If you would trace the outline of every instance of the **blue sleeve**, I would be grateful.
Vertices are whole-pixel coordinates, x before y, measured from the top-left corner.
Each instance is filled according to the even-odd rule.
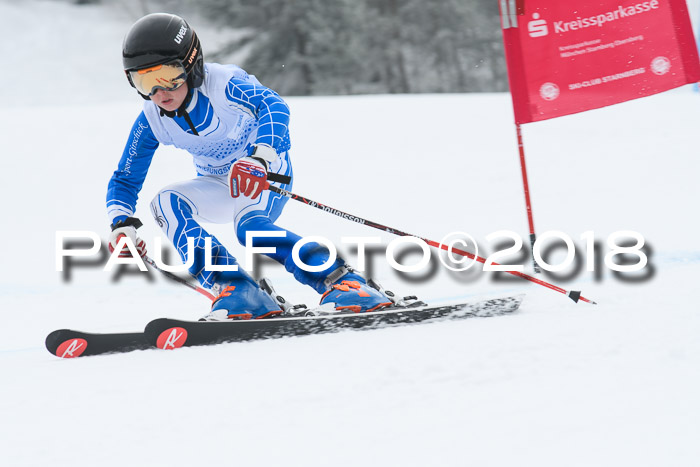
[[[152,160],[153,155],[159,144],[143,112],[140,113],[133,126],[117,168],[109,182],[106,200],[109,218],[114,223],[132,216],[135,212],[138,195],[142,187]]]
[[[259,84],[233,77],[228,83],[226,90],[226,95],[229,101],[246,109],[254,115],[258,122],[258,131],[256,144],[265,144],[274,148],[278,154],[288,150],[290,146],[288,131],[290,116],[289,107],[276,92]]]

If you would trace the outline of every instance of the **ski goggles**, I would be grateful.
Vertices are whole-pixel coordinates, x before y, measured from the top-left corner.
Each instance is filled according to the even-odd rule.
[[[168,91],[176,90],[186,82],[187,76],[185,69],[180,62],[169,62],[171,63],[162,64],[147,68],[129,71],[128,74],[130,80],[136,89],[143,95],[150,96],[160,89]]]

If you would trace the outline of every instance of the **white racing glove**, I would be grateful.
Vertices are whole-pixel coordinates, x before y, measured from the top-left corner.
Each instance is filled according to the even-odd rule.
[[[113,253],[122,237],[128,237],[136,248],[137,252],[142,258],[147,254],[145,242],[140,238],[137,235],[136,229],[141,227],[142,223],[139,219],[131,217],[111,225],[112,231],[110,235],[108,247],[111,253]],[[119,258],[127,258],[132,257],[132,253],[125,243],[119,252]]]

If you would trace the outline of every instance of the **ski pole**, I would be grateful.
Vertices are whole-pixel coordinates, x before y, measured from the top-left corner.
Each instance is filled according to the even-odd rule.
[[[409,236],[417,238],[436,248],[454,252],[462,256],[470,258],[482,263],[486,263],[486,259],[464,250],[454,248],[432,240],[407,233],[397,229],[353,215],[344,212],[271,185],[268,189],[273,192],[343,218],[348,220],[372,227],[376,229],[400,236]],[[582,296],[580,291],[568,291],[558,286],[518,271],[504,271],[511,274],[563,294],[571,298],[574,302],[583,301],[592,304],[597,303]],[[492,265],[500,265],[493,261]]]
[[[213,301],[216,297],[205,289],[197,285],[193,284],[186,280],[170,272],[164,270],[157,266],[157,265],[151,258],[147,256],[143,256],[144,262],[160,272],[168,278],[188,287],[205,296]]]

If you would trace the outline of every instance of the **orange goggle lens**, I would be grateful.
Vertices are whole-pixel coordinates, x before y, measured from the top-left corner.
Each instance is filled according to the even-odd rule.
[[[178,63],[173,63],[169,64],[163,64],[143,69],[128,72],[132,82],[137,90],[141,93],[147,96],[151,96],[159,89],[170,91],[177,89],[185,83],[187,76],[184,67]]]

